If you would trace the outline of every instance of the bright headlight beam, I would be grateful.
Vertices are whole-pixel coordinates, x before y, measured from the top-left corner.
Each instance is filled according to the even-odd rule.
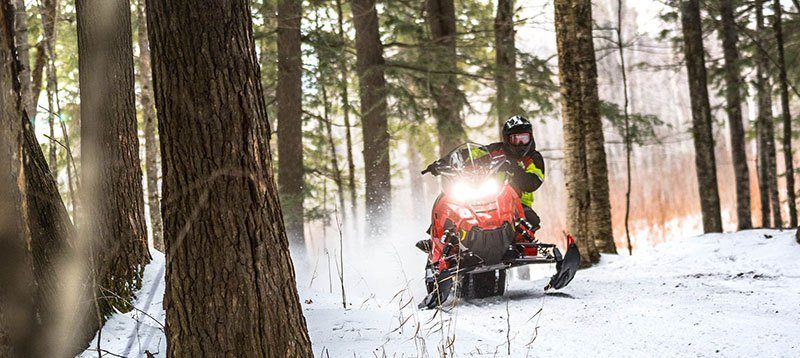
[[[483,183],[478,187],[474,187],[465,182],[461,181],[454,183],[452,190],[454,196],[459,199],[467,201],[489,197],[497,195],[500,189],[499,183],[493,179],[489,179]]]

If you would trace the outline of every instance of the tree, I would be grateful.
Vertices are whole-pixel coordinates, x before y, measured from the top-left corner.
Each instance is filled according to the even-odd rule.
[[[740,70],[740,60],[738,46],[738,33],[734,15],[734,8],[731,0],[720,0],[719,5],[721,25],[718,31],[723,43],[725,82],[726,111],[728,116],[731,140],[731,150],[734,170],[738,229],[743,230],[752,228],[750,201],[750,190],[749,171],[745,147],[746,142],[743,123],[741,106],[742,80]]]
[[[142,115],[145,125],[144,131],[145,139],[145,163],[147,186],[147,204],[152,229],[154,249],[164,252],[163,229],[160,198],[158,188],[158,145],[156,141],[156,115],[153,100],[153,93],[150,76],[151,74],[149,41],[147,35],[147,27],[145,15],[145,0],[138,0],[136,6],[136,13],[138,24],[139,70],[138,79],[141,90],[140,101],[142,108]]]
[[[78,38],[81,129],[82,182],[84,217],[83,223],[92,242],[91,247],[98,292],[101,298],[101,311],[105,316],[115,310],[126,311],[130,309],[130,299],[141,284],[141,272],[150,259],[147,244],[135,105],[130,3],[125,0],[77,0],[76,5]]]
[[[277,118],[278,126],[278,181],[284,212],[284,219],[288,236],[291,242],[302,245],[304,241],[303,218],[304,220],[303,201],[304,197],[302,125],[302,74],[301,31],[300,27],[302,15],[301,0],[280,0],[278,7],[278,37],[277,41],[278,51]]]
[[[367,227],[372,234],[380,234],[385,232],[389,226],[388,220],[391,216],[391,196],[389,142],[387,115],[387,97],[383,52],[376,9],[374,0],[352,0],[351,7],[356,35],[357,72],[359,80],[359,90],[362,121],[363,149],[365,166]]]
[[[495,60],[496,64],[495,75],[496,94],[495,109],[497,111],[499,131],[509,116],[523,113],[520,107],[519,87],[516,74],[516,54],[514,20],[514,0],[498,0],[494,24],[495,44]]]
[[[777,57],[779,74],[778,79],[780,86],[783,132],[782,144],[784,156],[786,182],[787,190],[786,189],[789,212],[789,225],[794,228],[797,227],[797,213],[794,178],[793,152],[791,146],[792,136],[790,104],[783,35],[782,12],[782,6],[779,0],[774,0],[774,29],[778,55]]]
[[[442,157],[462,143],[466,137],[462,122],[461,113],[463,94],[458,90],[456,43],[456,27],[455,8],[453,0],[426,0],[426,20],[430,33],[432,45],[429,54],[432,68],[436,73],[430,76],[431,85],[433,89],[431,93],[435,102],[434,114],[436,118],[439,138],[439,152]]]
[[[19,64],[20,62],[19,76],[20,90],[23,102],[23,109],[28,113],[31,118],[35,117],[36,109],[33,94],[30,58],[29,53],[30,45],[28,39],[28,28],[27,21],[28,17],[24,0],[15,0],[15,20],[15,38],[16,48]]]
[[[0,19],[2,26],[0,33],[0,86],[4,89],[0,95],[0,167],[4,168],[0,177],[0,261],[4,265],[0,273],[0,287],[2,291],[0,302],[2,309],[0,316],[0,356],[18,356],[23,357],[35,355],[37,334],[33,301],[33,277],[27,246],[29,239],[25,206],[25,185],[23,164],[24,160],[21,120],[23,110],[19,95],[19,84],[17,76],[17,62],[14,41],[14,8],[10,0],[0,1]]]
[[[600,121],[598,110],[591,107],[597,105],[596,68],[592,40],[591,2],[587,0],[555,0],[555,21],[557,41],[558,61],[564,135],[565,178],[567,190],[567,230],[574,236],[581,254],[582,267],[598,262],[599,256],[588,220],[591,205],[589,172],[587,160],[587,147],[589,127],[589,121]]]
[[[270,132],[256,54],[248,1],[148,0],[147,14],[152,56],[154,86],[162,153],[164,225],[167,256],[166,325],[168,356],[261,356],[266,357],[313,356],[295,284],[295,279],[274,178],[269,143]]]
[[[704,232],[722,232],[722,226],[720,207],[720,202],[717,181],[711,111],[708,96],[707,82],[699,5],[698,0],[681,0],[681,16],[684,45],[684,52],[688,75],[693,124],[693,135],[695,151],[695,160]]]
[[[627,247],[630,255],[632,255],[632,247],[629,224],[631,199],[631,158],[632,144],[631,127],[629,109],[629,102],[628,87],[627,70],[625,62],[624,45],[622,32],[623,20],[622,22],[623,6],[623,0],[617,0],[617,7],[616,43],[619,56],[623,87],[623,99],[624,103],[623,107],[624,121],[623,135],[625,144],[626,176],[625,216],[624,221]]]
[[[342,7],[342,0],[336,0],[337,24],[338,33],[342,47],[340,51],[339,67],[340,73],[339,90],[342,103],[342,109],[345,131],[347,159],[348,173],[347,172],[348,189],[350,196],[350,201],[351,217],[355,219],[358,205],[355,178],[355,168],[353,152],[353,144],[351,130],[350,113],[351,109],[348,84],[350,79],[349,74],[347,45],[350,41],[344,28],[344,13]]]
[[[761,192],[762,216],[762,226],[767,227],[773,226],[778,227],[782,226],[782,222],[777,180],[776,156],[772,106],[772,88],[769,77],[769,62],[768,55],[763,47],[759,47],[755,52],[756,72],[756,84],[758,107],[757,129],[758,137],[759,167],[759,187]],[[763,0],[756,0],[755,4],[756,18],[755,16],[758,41],[765,43],[767,32],[764,24],[763,11]],[[769,213],[772,212],[772,221],[770,226]]]

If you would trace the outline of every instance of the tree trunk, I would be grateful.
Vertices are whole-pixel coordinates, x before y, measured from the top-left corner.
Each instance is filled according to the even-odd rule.
[[[516,54],[514,20],[514,0],[498,0],[494,23],[495,45],[495,77],[496,93],[495,108],[498,118],[498,129],[501,133],[504,124],[508,117],[515,114],[521,114],[519,91],[516,72]]]
[[[684,41],[685,59],[688,75],[693,124],[693,135],[695,151],[695,159],[704,233],[721,232],[722,226],[714,149],[711,111],[709,102],[700,15],[698,0],[681,0],[681,16]]]
[[[280,0],[278,8],[278,72],[277,93],[278,181],[287,233],[291,242],[301,246],[304,242],[303,220],[304,216],[303,205],[304,197],[302,127],[302,62],[300,25],[302,16],[301,0]]]
[[[772,220],[771,226],[764,221],[765,226],[782,227],[782,220],[777,181],[776,155],[772,105],[772,87],[769,76],[769,63],[768,54],[764,52],[763,48],[759,48],[756,52],[757,87],[758,107],[758,122],[759,138],[761,142],[762,157],[761,168],[763,172],[762,177],[766,182],[764,186],[768,195]],[[767,31],[764,23],[763,12],[763,0],[757,0],[755,4],[756,12],[756,23],[757,33],[762,43],[766,43]]]
[[[625,207],[625,213],[624,222],[627,246],[629,255],[632,255],[632,247],[629,224],[631,199],[631,186],[632,182],[631,173],[631,162],[632,140],[630,130],[629,103],[627,69],[625,60],[623,36],[622,34],[623,18],[623,0],[617,0],[617,26],[616,31],[617,39],[616,39],[620,62],[620,68],[622,76],[623,88],[624,130],[625,158],[626,162],[626,184]]]
[[[430,75],[432,89],[432,95],[436,104],[434,112],[437,122],[440,155],[443,156],[462,143],[466,137],[461,117],[462,101],[463,96],[458,89],[456,42],[456,29],[455,8],[453,0],[426,0],[426,20],[430,33],[432,45],[429,56],[432,68],[438,73]]]
[[[590,184],[587,160],[587,115],[598,115],[597,110],[588,108],[592,103],[596,105],[597,88],[585,88],[589,81],[581,80],[583,76],[591,76],[595,68],[593,51],[589,53],[585,52],[588,46],[592,46],[591,25],[591,3],[587,0],[555,0],[555,21],[557,41],[564,141],[565,179],[567,190],[567,231],[574,236],[581,254],[581,265],[585,267],[599,261],[599,254],[592,234],[589,230],[588,216],[590,212]],[[591,119],[599,121],[599,117]]]
[[[83,205],[85,217],[81,220],[92,243],[94,270],[99,292],[101,312],[106,316],[116,309],[124,312],[131,309],[130,301],[135,290],[141,286],[141,272],[150,259],[147,243],[135,104],[130,7],[127,0],[77,0],[76,6],[79,64],[79,81],[81,97],[81,144]]]
[[[15,31],[14,33],[18,60],[20,64],[19,74],[20,92],[23,103],[23,110],[27,113],[29,118],[35,118],[36,109],[33,101],[32,86],[31,68],[29,52],[30,46],[28,39],[27,13],[24,0],[14,0],[15,6]]]
[[[724,64],[726,87],[726,110],[729,122],[733,165],[735,179],[736,201],[738,229],[743,230],[752,228],[750,201],[750,191],[749,170],[745,151],[746,144],[741,105],[742,82],[739,63],[738,37],[734,14],[734,9],[731,0],[720,0],[719,4],[721,16],[721,27],[719,31],[722,40],[725,64]]]
[[[167,253],[166,328],[168,357],[211,356],[311,357],[312,351],[295,284],[294,272],[273,175],[269,142],[270,133],[252,30],[248,1],[148,0],[147,13],[153,63],[154,85],[163,163],[164,223]]]
[[[36,56],[32,72],[32,89],[31,93],[32,99],[31,99],[34,111],[38,112],[38,100],[40,95],[44,70],[48,59],[46,51],[46,41],[43,39],[36,44]],[[33,124],[35,118],[32,113],[30,117]]]
[[[793,153],[791,145],[792,139],[792,120],[790,110],[790,102],[786,66],[783,35],[782,16],[782,7],[779,0],[774,0],[774,28],[778,54],[779,79],[782,113],[783,135],[782,146],[784,157],[787,191],[786,189],[789,212],[789,225],[793,228],[797,228],[797,209],[796,205],[793,157]]]
[[[327,89],[322,78],[319,75],[318,81],[323,99],[324,115],[324,121],[327,143],[329,148],[329,152],[333,177],[337,189],[338,207],[336,212],[340,219],[345,206],[344,201],[344,184],[342,178],[342,174],[339,165],[338,157],[332,129],[332,120],[330,117],[330,104],[327,92]]]
[[[19,96],[19,87],[14,39],[14,8],[11,0],[0,1],[0,17],[3,31],[0,31],[0,86],[4,89],[0,95],[0,168],[4,168],[0,177],[0,261],[3,266],[0,272],[0,285],[2,292],[0,303],[2,310],[0,317],[0,357],[25,357],[37,355],[37,328],[35,324],[34,295],[34,284],[28,248],[30,234],[27,229],[24,170],[23,166],[24,158],[21,122],[23,108]]]
[[[57,111],[55,101],[57,82],[55,62],[56,56],[55,48],[58,8],[58,0],[43,0],[39,6],[40,13],[42,20],[42,27],[45,44],[45,52],[47,55],[47,62],[46,66],[47,76],[48,123],[50,140],[49,143],[49,161],[50,170],[57,178],[57,152],[55,140],[55,121],[54,117]]]
[[[145,124],[144,132],[145,136],[145,162],[147,185],[147,204],[152,229],[154,249],[164,252],[163,232],[160,198],[158,188],[158,145],[156,141],[156,116],[150,77],[151,73],[149,41],[147,35],[147,28],[145,10],[145,0],[138,0],[136,10],[138,25],[139,69],[138,78],[141,91],[140,98],[142,109],[142,113]]]
[[[342,104],[343,117],[346,134],[346,140],[348,171],[348,190],[350,195],[351,207],[351,215],[355,226],[358,205],[355,181],[355,167],[353,153],[353,147],[351,131],[350,112],[349,93],[348,89],[349,77],[348,60],[347,56],[348,52],[346,46],[349,41],[346,33],[344,29],[344,14],[342,8],[342,0],[336,0],[336,5],[338,25],[338,33],[342,42],[343,46],[340,53],[339,67],[340,71],[340,88],[339,88]]]
[[[362,128],[366,184],[366,216],[368,229],[373,236],[385,233],[388,229],[391,216],[391,188],[390,177],[389,138],[387,118],[387,93],[384,72],[384,61],[376,8],[374,0],[352,0],[351,5],[356,36],[357,72],[359,79],[359,90],[361,102]]]

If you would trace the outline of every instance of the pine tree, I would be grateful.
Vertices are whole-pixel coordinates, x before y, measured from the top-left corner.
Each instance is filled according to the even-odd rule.
[[[738,47],[738,32],[735,20],[732,0],[720,0],[719,7],[721,18],[721,26],[718,31],[722,40],[724,57],[726,111],[728,116],[731,140],[731,148],[735,181],[737,222],[739,231],[752,228],[750,201],[750,190],[749,171],[746,154],[745,143],[746,145],[741,106],[742,82],[740,70],[740,59]]]
[[[494,24],[495,44],[495,81],[496,89],[495,110],[497,114],[499,131],[510,115],[523,114],[520,107],[519,85],[517,79],[516,71],[517,63],[516,58],[517,51],[515,43],[514,14],[514,0],[498,0]]]
[[[278,181],[287,233],[291,242],[302,245],[304,241],[304,232],[303,228],[304,212],[303,207],[304,195],[302,125],[302,71],[301,34],[302,2],[298,0],[280,0],[278,7],[278,73],[277,92]]]
[[[295,284],[295,279],[274,178],[269,144],[270,132],[254,41],[248,0],[221,2],[207,0],[148,0],[147,14],[152,56],[154,85],[163,163],[164,226],[167,255],[166,325],[168,357],[211,356],[307,357],[313,355]]]
[[[365,166],[367,227],[372,234],[386,233],[391,215],[391,192],[389,146],[389,138],[387,118],[387,93],[384,66],[383,50],[380,36],[378,18],[374,0],[352,0],[351,5],[353,21],[356,33],[356,52],[362,122],[363,148]]]
[[[135,104],[130,2],[126,0],[78,0],[76,5],[81,103],[81,158],[84,219],[82,224],[87,226],[87,232],[92,241],[93,270],[96,277],[98,294],[101,298],[101,312],[106,316],[115,310],[126,311],[131,309],[130,299],[141,284],[141,272],[150,259],[147,243]]]
[[[778,55],[777,58],[779,74],[778,80],[780,89],[783,131],[782,136],[782,147],[784,155],[785,172],[787,189],[786,190],[789,212],[789,225],[793,228],[797,227],[797,214],[794,173],[792,142],[792,119],[790,111],[790,103],[784,45],[783,33],[782,10],[782,6],[779,0],[774,0],[774,29]]]
[[[680,5],[685,59],[688,74],[693,124],[693,133],[695,152],[695,160],[704,232],[722,232],[722,226],[714,150],[711,110],[709,102],[699,6],[698,0],[682,0]]]

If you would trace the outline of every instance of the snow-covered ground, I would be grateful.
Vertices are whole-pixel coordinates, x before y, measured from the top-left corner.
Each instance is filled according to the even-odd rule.
[[[706,235],[676,240],[626,256],[603,256],[600,265],[579,272],[571,284],[559,292],[544,294],[542,288],[555,268],[544,265],[531,273],[532,281],[511,281],[504,296],[487,299],[463,301],[448,311],[416,309],[420,294],[421,279],[412,278],[406,287],[397,287],[394,296],[347,294],[347,309],[342,308],[341,297],[335,286],[331,295],[326,281],[325,290],[311,289],[306,282],[298,286],[316,357],[416,357],[449,355],[464,356],[536,356],[724,356],[800,357],[800,246],[795,242],[794,231],[753,230],[739,233]],[[138,310],[113,316],[102,331],[101,348],[121,356],[140,357],[147,350],[159,357],[166,354],[161,302],[164,288],[164,258],[154,251],[154,260],[146,269],[143,287],[135,304]],[[96,351],[86,351],[83,356],[97,356]]]

